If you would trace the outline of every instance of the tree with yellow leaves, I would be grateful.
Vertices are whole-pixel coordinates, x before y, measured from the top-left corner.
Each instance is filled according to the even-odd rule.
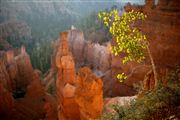
[[[154,73],[155,85],[156,87],[158,82],[157,79],[157,74],[155,66],[154,61],[150,52],[149,47],[148,48],[149,43],[145,35],[139,30],[133,26],[136,21],[140,20],[144,20],[147,16],[142,13],[134,11],[133,10],[129,12],[124,12],[124,14],[120,16],[118,10],[115,9],[113,10],[109,12],[100,12],[98,15],[99,17],[109,29],[109,31],[115,39],[117,44],[114,46],[112,46],[112,53],[116,56],[120,53],[125,53],[126,55],[127,56],[123,57],[122,63],[125,64],[130,61],[135,61],[140,62],[145,59],[145,50],[147,50],[151,61],[153,73]],[[119,74],[118,73],[117,78],[121,81],[119,82],[123,82],[128,77],[123,73]]]

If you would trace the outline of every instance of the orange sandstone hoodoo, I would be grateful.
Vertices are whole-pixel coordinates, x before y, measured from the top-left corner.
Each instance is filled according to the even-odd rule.
[[[78,75],[76,75],[75,63],[68,45],[68,32],[63,32],[61,33],[60,34],[60,40],[56,43],[58,44],[55,51],[55,65],[57,68],[57,74],[56,87],[58,106],[58,119],[61,120],[78,120],[80,119],[85,120],[98,118],[101,114],[103,106],[103,102],[102,81],[93,74],[90,69],[86,68],[81,68]]]

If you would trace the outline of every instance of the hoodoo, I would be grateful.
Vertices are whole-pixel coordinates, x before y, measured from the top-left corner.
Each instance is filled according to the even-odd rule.
[[[56,44],[55,57],[55,65],[57,69],[56,89],[58,105],[58,119],[61,120],[88,120],[92,118],[96,118],[100,117],[103,107],[103,99],[102,80],[94,75],[89,68],[81,68],[78,74],[76,74],[75,63],[70,48],[69,50],[68,40],[68,36],[70,32],[64,32],[60,33],[60,39],[58,40]]]

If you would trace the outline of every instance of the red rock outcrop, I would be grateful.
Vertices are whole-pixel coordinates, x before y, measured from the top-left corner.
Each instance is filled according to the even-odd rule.
[[[101,80],[96,77],[91,73],[90,69],[85,69],[80,70],[79,74],[77,76],[76,72],[74,59],[68,44],[68,40],[70,32],[63,32],[61,33],[60,34],[60,38],[56,43],[56,45],[53,56],[55,56],[55,60],[53,60],[53,65],[51,66],[56,66],[57,72],[56,88],[58,104],[58,119],[61,120],[77,120],[82,119],[82,120],[90,118],[97,118],[101,114],[103,102],[102,89],[102,84]],[[76,58],[77,61],[82,59],[79,59],[80,56]],[[73,53],[75,54],[79,54],[83,55],[80,53]],[[87,109],[88,105],[90,107]],[[87,99],[91,99],[90,101]],[[81,50],[78,51],[81,52]],[[88,78],[86,77],[89,76]]]
[[[87,120],[94,119],[99,118],[102,112],[103,106],[103,94],[102,89],[103,85],[101,79],[96,77],[91,71],[88,67],[83,67],[85,68],[81,68],[78,74],[78,82],[75,95],[76,98],[75,99],[79,107],[80,111],[80,116],[81,120]]]
[[[34,70],[31,64],[29,56],[26,52],[24,47],[22,47],[19,53],[14,54],[14,50],[6,51],[1,51],[0,54],[0,107],[0,118],[5,119],[13,120],[32,119],[43,119],[46,117],[54,119],[56,119],[56,102],[54,98],[50,95],[49,95],[45,92],[44,87],[37,71],[38,70]],[[51,108],[43,107],[47,104],[48,104],[52,107]],[[55,113],[50,115],[50,111]]]
[[[32,79],[34,76],[34,71],[30,61],[29,55],[26,52],[24,47],[21,47],[21,51],[20,55],[16,56],[15,59],[17,66],[18,73],[16,81],[17,79],[17,84],[16,88],[18,89],[22,89],[22,90],[26,91],[27,86],[33,81]]]
[[[51,95],[47,95],[46,100],[47,98],[47,101],[44,105],[45,116],[45,120],[52,120],[57,119],[57,104],[56,99],[54,99]]]
[[[75,65],[72,55],[69,49],[67,38],[68,36],[68,32],[64,32],[60,34],[60,41],[55,58],[55,64],[57,68],[57,75],[56,86],[58,105],[59,105],[58,110],[58,119],[61,120],[78,120],[79,118],[79,108],[76,102],[75,101],[74,95],[75,91],[76,76]]]
[[[11,93],[5,89],[1,81],[0,82],[0,118],[3,120],[10,120],[13,112],[14,104],[14,100]]]
[[[0,53],[0,76],[1,80],[0,78],[1,83],[5,89],[9,90],[13,89],[11,87],[10,77],[6,68],[7,64],[7,61],[6,52],[2,51]]]
[[[150,50],[154,59],[158,74],[158,79],[163,81],[163,83],[167,83],[167,81],[165,77],[164,79],[165,74],[162,75],[162,71],[166,71],[166,73],[172,69],[173,69],[180,65],[180,31],[179,33],[180,25],[180,3],[176,0],[170,0],[172,1],[166,0],[158,0],[157,5],[155,4],[154,0],[146,0],[146,4],[145,5],[140,7],[134,6],[130,6],[130,5],[126,7],[126,11],[133,9],[137,11],[140,11],[147,15],[147,19],[146,20],[142,22],[138,22],[136,25],[147,37],[150,43]],[[153,78],[149,83],[151,89],[154,81]],[[145,64],[150,66],[150,62],[148,57]]]

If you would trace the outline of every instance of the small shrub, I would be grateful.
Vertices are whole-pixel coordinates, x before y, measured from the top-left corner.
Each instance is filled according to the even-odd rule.
[[[116,114],[105,114],[102,118],[102,120],[166,120],[172,118],[180,118],[180,93],[180,87],[179,76],[180,72],[179,70],[175,70],[177,71],[171,73],[169,82],[166,87],[161,84],[154,90],[146,92],[142,97],[138,98],[137,99],[136,101],[132,101],[129,106],[119,106],[118,104],[114,105],[113,109],[116,111]]]

